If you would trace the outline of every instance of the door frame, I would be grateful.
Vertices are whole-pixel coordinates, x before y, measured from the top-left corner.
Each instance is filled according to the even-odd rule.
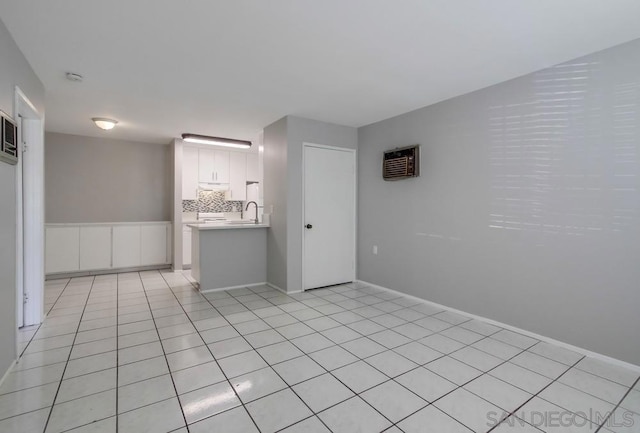
[[[22,323],[16,324],[26,326],[40,324],[44,316],[44,218],[44,114],[40,113],[20,87],[15,86],[14,118],[19,125],[18,143],[20,151],[16,172],[16,216],[17,220],[16,239],[16,289],[17,293],[16,306],[17,320],[22,319]],[[24,150],[23,139],[23,127],[27,132],[29,139],[28,148]],[[24,293],[28,293],[28,302],[24,302]],[[29,156],[25,159],[25,154],[28,149]]]
[[[306,217],[305,213],[306,191],[306,175],[305,171],[306,159],[306,148],[313,147],[328,150],[345,152],[353,154],[354,162],[353,183],[354,191],[353,214],[353,224],[354,230],[352,244],[353,242],[353,270],[352,281],[356,281],[357,271],[357,235],[358,229],[357,225],[358,217],[357,213],[358,193],[358,170],[357,149],[320,144],[307,142],[303,142],[302,163],[302,182],[301,219],[300,224],[302,237],[301,266],[301,274],[302,278],[301,291],[310,290],[306,286],[305,265],[306,267],[305,248],[305,225]]]

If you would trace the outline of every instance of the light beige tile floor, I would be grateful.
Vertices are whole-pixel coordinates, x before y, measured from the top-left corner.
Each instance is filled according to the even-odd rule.
[[[182,273],[151,271],[48,281],[45,289],[48,317],[42,325],[20,331],[19,342],[23,356],[0,388],[0,432],[224,432],[439,432],[596,432],[640,432],[640,388],[637,373],[434,306],[371,287],[349,284],[290,295],[262,286],[201,295]]]

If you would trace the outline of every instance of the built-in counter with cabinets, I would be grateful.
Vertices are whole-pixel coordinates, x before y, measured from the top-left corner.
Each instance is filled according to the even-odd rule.
[[[128,222],[124,223],[50,224],[46,224],[45,247],[45,273],[49,275],[112,270],[131,269],[167,265],[171,264],[171,222]]]
[[[198,284],[201,291],[218,290],[262,284],[266,283],[266,256],[268,224],[261,223],[235,222],[222,222],[218,223],[195,224],[189,225],[192,231],[191,245],[192,249],[192,261],[191,274]]]

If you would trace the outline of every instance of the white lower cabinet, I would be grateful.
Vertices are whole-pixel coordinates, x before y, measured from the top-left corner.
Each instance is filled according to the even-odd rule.
[[[46,226],[46,256],[45,268],[46,274],[69,273],[81,271],[120,269],[170,264],[171,238],[170,234],[171,226],[169,222],[153,223],[106,223],[73,225],[69,224],[52,224]]]
[[[169,262],[168,261],[167,256],[167,237],[168,239],[167,227],[160,225],[153,226],[141,226],[141,265],[145,266]]]
[[[134,267],[141,266],[141,227],[137,225],[135,226],[117,226],[113,228],[113,249],[112,253],[113,261],[113,266],[117,268]]]
[[[108,226],[82,226],[80,229],[80,270],[105,269],[111,268],[112,264],[112,249],[111,245],[112,239],[112,227]]]
[[[46,273],[55,273],[79,271],[80,267],[80,232],[79,227],[57,227],[53,228],[47,228],[45,238],[45,269]]]
[[[192,229],[184,224],[183,231],[183,266],[191,266],[192,248]]]

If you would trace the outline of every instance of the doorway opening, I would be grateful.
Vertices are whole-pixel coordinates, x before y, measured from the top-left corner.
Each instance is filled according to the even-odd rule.
[[[44,315],[44,148],[44,118],[18,86],[15,87],[14,118],[18,126],[18,161],[16,169],[16,279],[17,295],[16,299],[17,317],[17,328],[40,324]]]

